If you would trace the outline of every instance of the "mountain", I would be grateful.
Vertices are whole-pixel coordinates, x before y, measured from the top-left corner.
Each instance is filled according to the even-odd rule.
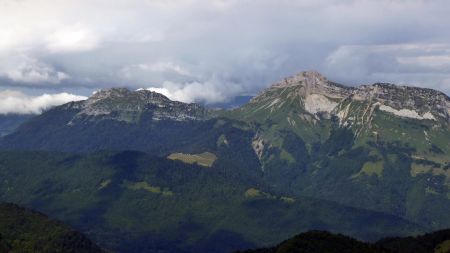
[[[27,114],[24,115],[20,114],[7,114],[3,115],[0,115],[0,137],[1,137],[8,134],[12,132],[22,123],[34,116],[35,115]]]
[[[450,227],[450,221],[447,214],[450,210],[450,119],[450,99],[444,94],[434,90],[388,84],[378,84],[355,87],[348,87],[328,81],[325,77],[315,72],[305,72],[274,84],[241,108],[226,113],[228,117],[254,125],[255,134],[252,144],[261,164],[261,168],[269,182],[277,182],[277,186],[296,194],[331,200],[357,207],[391,213],[437,229]]]
[[[37,149],[61,151],[93,151],[103,149],[126,150],[139,150],[154,153],[164,154],[168,150],[179,146],[180,142],[189,145],[195,145],[192,139],[203,139],[197,136],[203,135],[207,132],[214,132],[211,123],[203,123],[209,118],[213,111],[196,104],[188,104],[172,101],[161,94],[145,90],[131,91],[125,89],[115,88],[106,90],[101,90],[85,101],[72,102],[49,110],[44,113],[29,120],[13,133],[3,138],[1,146],[6,149]]]
[[[206,118],[207,110],[196,104],[188,104],[172,101],[163,95],[152,91],[140,90],[133,92],[123,88],[115,88],[113,89],[101,90],[97,92],[87,100],[83,101],[66,104],[63,108],[67,110],[76,111],[76,115],[72,118],[68,125],[80,124],[82,122],[94,120],[113,120],[130,123],[139,121],[142,116],[150,117],[152,121],[170,120],[179,121],[198,120]]]
[[[443,230],[416,237],[396,238],[389,238],[383,239],[375,243],[369,243],[361,242],[349,237],[339,234],[334,234],[322,231],[311,231],[303,233],[285,241],[275,247],[244,251],[241,253],[319,253],[328,252],[383,253],[446,253],[450,252],[450,230]]]
[[[82,234],[74,230],[60,222],[52,220],[43,214],[26,209],[13,204],[0,203],[0,252],[57,252],[97,253],[106,252],[93,243]]]
[[[272,213],[275,217],[287,215],[295,220],[300,218],[303,208],[315,211],[320,217],[308,216],[300,220],[301,224],[281,219],[272,227],[259,219],[253,224],[264,224],[269,227],[257,233],[255,227],[242,227],[242,202],[223,202],[235,211],[217,211],[211,220],[206,219],[209,208],[189,209],[187,204],[181,209],[203,217],[201,224],[212,224],[227,212],[238,225],[226,230],[243,236],[245,242],[257,245],[282,239],[279,231],[275,234],[270,230],[290,224],[297,224],[284,234],[286,238],[295,232],[321,228],[321,224],[335,232],[346,232],[360,239],[377,239],[390,233],[400,235],[450,228],[450,99],[444,94],[434,90],[380,83],[355,87],[350,87],[332,82],[317,72],[303,72],[272,85],[241,107],[230,110],[209,109],[197,104],[189,104],[173,101],[160,94],[144,90],[110,89],[101,91],[84,101],[74,102],[53,108],[25,122],[14,132],[0,139],[0,148],[8,161],[1,178],[7,178],[16,191],[3,186],[0,198],[32,207],[80,226],[80,220],[63,216],[58,210],[77,213],[74,217],[83,217],[90,211],[77,209],[88,197],[73,200],[73,205],[64,206],[66,196],[55,197],[66,190],[65,184],[41,196],[36,189],[46,188],[45,182],[50,181],[50,186],[57,184],[49,178],[42,178],[39,184],[20,194],[20,187],[31,182],[12,180],[17,177],[30,179],[39,178],[30,168],[35,163],[44,168],[45,160],[61,152],[83,157],[95,154],[102,150],[119,153],[128,150],[143,152],[164,168],[164,173],[175,172],[170,168],[180,166],[197,166],[221,175],[205,174],[211,181],[198,181],[195,177],[187,176],[194,184],[185,183],[187,193],[198,188],[217,189],[219,196],[239,196],[248,191],[248,196],[302,199],[311,205],[301,206],[293,214],[282,208],[274,210],[271,203],[258,208]],[[167,245],[189,244],[177,250],[191,250],[202,243],[198,240],[175,236]],[[360,218],[362,214],[377,217],[381,214],[391,217],[371,228]],[[143,173],[133,179],[138,189],[153,189]],[[124,233],[131,233],[135,228],[126,224],[134,215],[125,215],[123,220]],[[47,166],[56,171],[66,168],[66,163],[61,160]],[[102,171],[105,166],[100,160],[90,167],[92,173]],[[213,228],[206,226],[197,238],[208,238]],[[345,228],[335,223],[342,214],[350,223]],[[176,221],[160,223],[160,229],[172,230]],[[75,184],[82,176],[73,171],[69,185]],[[238,192],[222,190],[235,183],[241,185]],[[207,194],[202,203],[212,205],[216,198]],[[409,225],[396,231],[391,229],[395,222]],[[135,207],[144,210],[153,210],[155,203]],[[156,209],[160,212],[172,211],[169,204]],[[348,208],[362,213],[348,217]],[[121,173],[120,182],[127,186],[127,177]],[[112,195],[109,203],[113,203],[120,197]],[[162,172],[156,170],[154,175],[155,181]],[[19,160],[25,164],[9,160],[9,156]],[[77,165],[73,170],[83,170],[83,166]],[[140,163],[130,161],[129,168]],[[112,228],[106,225],[100,234]],[[92,225],[96,222],[102,216],[93,218]],[[39,171],[45,176],[52,171]],[[268,221],[272,216],[260,215]],[[11,154],[18,151],[31,153],[17,154]],[[113,159],[106,155],[105,162]],[[165,184],[173,185],[170,179]],[[194,198],[188,194],[184,198]]]

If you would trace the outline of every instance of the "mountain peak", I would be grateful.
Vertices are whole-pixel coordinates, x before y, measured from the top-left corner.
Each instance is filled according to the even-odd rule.
[[[435,90],[423,88],[406,86],[398,86],[394,84],[384,83],[377,83],[370,85],[364,85],[356,87],[350,87],[338,84],[328,80],[325,76],[315,71],[305,71],[284,79],[274,84],[257,96],[253,98],[249,104],[249,108],[253,108],[266,109],[273,113],[285,105],[294,105],[304,109],[307,112],[314,115],[320,113],[339,114],[340,111],[346,109],[349,101],[368,104],[372,111],[379,107],[380,110],[389,112],[397,116],[406,117],[417,119],[428,119],[437,121],[437,117],[442,118],[446,121],[450,121],[450,99],[443,93]]]
[[[328,82],[327,78],[318,72],[316,71],[304,71],[292,76],[284,79],[277,83],[271,86],[274,88],[281,88],[294,86],[298,85],[313,86],[322,85],[326,85]]]
[[[141,101],[145,103],[160,102],[170,102],[170,99],[165,96],[161,94],[156,92],[143,89],[135,90],[137,91],[132,91],[126,88],[110,88],[108,89],[102,89],[93,94],[88,100],[92,103],[94,103],[100,100],[107,99],[130,99],[135,101]]]
[[[105,88],[107,89],[102,89],[98,91],[97,91],[89,98],[98,99],[114,96],[123,96],[132,92],[126,88]]]
[[[67,104],[71,109],[80,110],[77,114],[69,123],[70,126],[78,122],[88,120],[112,120],[123,121],[131,123],[138,122],[144,114],[157,121],[162,120],[187,121],[188,120],[201,120],[206,117],[207,110],[198,104],[188,104],[171,100],[162,94],[152,91],[141,89],[134,91],[124,88],[111,88],[109,89],[103,89],[97,92],[86,100]]]

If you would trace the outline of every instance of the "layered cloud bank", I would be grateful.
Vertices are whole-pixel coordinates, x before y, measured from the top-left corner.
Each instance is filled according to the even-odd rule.
[[[220,102],[241,94],[253,94],[274,81],[302,70],[318,70],[334,81],[355,85],[380,81],[424,86],[450,93],[450,35],[447,31],[450,24],[450,4],[445,0],[256,0],[119,0],[112,3],[106,0],[67,0],[63,1],[41,0],[0,0],[0,90],[11,89],[15,87],[60,91],[64,89],[70,93],[77,93],[80,87],[91,92],[100,88],[124,86],[133,89],[141,87],[153,87],[178,100],[185,101]]]
[[[15,91],[11,91],[8,90],[0,92],[0,114],[38,114],[45,110],[54,106],[60,105],[71,101],[75,101],[87,99],[86,97],[66,93],[52,94],[45,94],[38,96],[28,96],[21,92]]]

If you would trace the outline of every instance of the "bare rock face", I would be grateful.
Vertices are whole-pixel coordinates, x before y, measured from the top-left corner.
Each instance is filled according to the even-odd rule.
[[[98,91],[87,100],[67,104],[68,107],[79,110],[78,114],[68,123],[70,125],[80,121],[89,120],[103,120],[105,119],[123,121],[130,123],[137,122],[144,116],[150,116],[154,121],[167,120],[181,121],[196,120],[201,120],[205,118],[207,113],[206,109],[199,105],[194,103],[189,104],[171,100],[163,95],[158,93],[146,90],[131,91],[124,88],[112,88]]]
[[[442,119],[450,123],[450,98],[443,93],[435,90],[429,89],[405,86],[397,86],[393,84],[376,83],[372,85],[364,85],[357,87],[348,87],[330,81],[325,77],[319,73],[314,71],[302,72],[296,75],[282,80],[276,83],[264,91],[258,96],[252,99],[250,103],[257,104],[264,103],[266,108],[280,108],[286,99],[290,99],[301,106],[304,110],[314,115],[320,113],[333,114],[339,116],[344,114],[343,109],[349,109],[339,105],[346,101],[357,101],[368,103],[373,107],[370,110],[378,109],[392,114],[396,116],[416,119],[421,120],[432,120],[436,121]]]
[[[337,84],[329,81],[326,77],[315,71],[305,71],[307,72],[302,72],[292,77],[286,78],[279,82],[271,86],[269,89],[277,89],[281,88],[294,87],[298,88],[298,94],[305,96],[313,94],[317,94],[324,95],[331,98],[336,98],[341,99],[346,97],[352,92],[353,88]]]
[[[450,100],[448,96],[441,92],[432,89],[404,86],[397,86],[393,84],[375,83],[377,84],[361,86],[355,90],[355,99],[361,99],[365,100],[370,99],[375,100],[384,105],[392,108],[398,111],[403,110],[409,110],[417,112],[418,115],[422,116],[426,114],[425,118],[431,118],[430,114],[434,115],[434,117],[441,117],[446,119],[450,119]]]

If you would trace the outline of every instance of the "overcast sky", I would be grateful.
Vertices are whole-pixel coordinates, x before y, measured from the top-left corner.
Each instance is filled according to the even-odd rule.
[[[105,87],[153,88],[177,100],[188,102],[222,102],[236,95],[255,94],[275,81],[303,70],[317,70],[333,81],[351,85],[388,82],[433,88],[450,94],[450,1],[444,0],[204,0],[0,0],[0,113],[13,112],[39,112],[42,108],[75,99],[83,99],[94,91]]]

